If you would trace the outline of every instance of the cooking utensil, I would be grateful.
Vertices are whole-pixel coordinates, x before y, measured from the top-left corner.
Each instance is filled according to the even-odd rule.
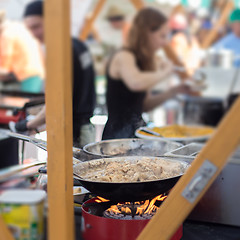
[[[146,133],[154,135],[154,136],[163,137],[162,135],[158,133],[145,128],[146,129],[141,129],[141,131]]]
[[[179,148],[166,153],[165,152],[165,156],[178,157],[182,158],[183,157],[189,159],[191,161],[192,161],[196,158],[195,157],[201,150],[204,146],[204,144],[203,143],[199,143],[193,142]]]
[[[210,134],[195,136],[188,136],[186,135],[181,137],[176,135],[175,137],[166,137],[168,136],[163,137],[165,140],[170,141],[180,142],[181,143],[186,144],[190,142],[202,142],[208,140],[211,136],[212,133],[208,133]],[[157,139],[160,138],[156,136],[152,136],[146,135],[141,133],[142,129],[144,129],[147,127],[140,127],[140,128],[136,130],[135,135],[140,138],[145,139]],[[171,127],[172,127],[171,131],[175,132],[174,125],[171,125],[163,127],[158,127],[161,129],[165,129]],[[185,127],[189,127],[204,128],[204,126],[198,125],[185,125]]]
[[[205,53],[207,53],[206,58],[205,65],[209,67],[218,67],[224,69],[230,69],[233,65],[234,61],[235,61],[233,52],[231,50],[223,49],[217,49],[211,48]],[[237,58],[236,59],[237,61]]]
[[[147,139],[141,139],[137,138],[133,139],[118,139],[106,140],[94,143],[90,143],[83,147],[83,151],[89,155],[95,157],[99,158],[103,157],[124,156],[160,156],[167,152],[174,150],[182,146],[182,144],[177,142],[169,141],[162,139],[153,140]]]
[[[0,183],[3,182],[4,182],[8,179],[9,179],[18,174],[18,173],[23,171],[29,168],[31,168],[40,165],[44,165],[47,163],[44,161],[37,161],[27,164],[19,165],[6,168],[0,170]]]
[[[2,129],[0,129],[0,133],[18,139],[29,142],[42,149],[46,151],[47,151],[47,142],[43,140],[37,139],[33,137],[28,136],[21,134],[12,132],[8,130]],[[79,162],[79,159],[73,157],[73,164],[75,164]],[[81,151],[80,149],[74,148],[73,149],[73,153]]]
[[[82,162],[73,166],[73,171],[75,176],[79,176],[79,178],[76,177],[84,187],[93,193],[104,198],[120,202],[131,201],[138,201],[143,200],[150,199],[160,194],[168,192],[172,188],[182,175],[181,173],[177,176],[170,178],[158,180],[141,182],[131,182],[123,183],[92,181],[81,178],[81,171],[89,171],[89,161],[85,161],[87,162]],[[91,160],[91,163],[100,164],[104,167],[108,163],[116,161],[125,161],[130,162],[143,159],[142,157],[136,156],[130,156],[126,157],[105,158],[101,159]],[[159,158],[155,157],[148,157],[154,159],[163,159],[167,161],[171,161],[180,162],[184,169],[188,168],[189,164],[183,160],[176,159],[163,157]]]

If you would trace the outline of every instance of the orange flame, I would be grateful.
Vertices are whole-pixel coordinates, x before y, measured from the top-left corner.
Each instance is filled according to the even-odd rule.
[[[163,201],[168,197],[166,196],[160,195],[151,200],[152,201],[147,200],[144,202],[136,202],[132,205],[136,208],[136,215],[140,215],[146,214],[153,215],[158,209],[158,208],[155,204],[156,201]],[[117,205],[113,205],[108,209],[107,210],[108,212],[118,214],[131,215],[132,213],[131,206],[130,208],[131,203],[129,202],[127,202],[123,204],[118,203]],[[100,199],[106,202],[108,200],[98,197]],[[129,208],[128,206],[129,204]]]
[[[96,199],[96,202],[100,203],[102,202],[106,202],[110,201],[101,197],[97,196],[98,199]]]
[[[120,211],[119,211],[117,206],[116,205],[112,205],[109,210],[111,212],[112,212],[116,214],[120,214],[122,212]]]

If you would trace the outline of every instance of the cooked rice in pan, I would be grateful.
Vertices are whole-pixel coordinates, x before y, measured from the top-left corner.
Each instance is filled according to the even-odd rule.
[[[84,179],[89,181],[106,182],[121,182],[119,183],[128,182],[140,182],[158,180],[175,177],[183,174],[186,170],[186,165],[181,162],[161,159],[155,158],[142,157],[141,159],[129,160],[118,160],[108,161],[96,160],[88,162],[88,166],[81,169],[77,168],[73,171]]]

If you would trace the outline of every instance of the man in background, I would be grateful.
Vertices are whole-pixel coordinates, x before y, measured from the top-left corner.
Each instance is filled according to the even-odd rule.
[[[218,41],[213,47],[214,49],[219,50],[224,49],[231,50],[233,53],[235,58],[234,61],[234,66],[236,67],[240,67],[240,9],[236,9],[232,11],[229,17],[229,21],[232,32],[227,35]]]
[[[20,90],[25,92],[29,92],[36,93],[41,92],[43,89],[44,69],[43,60],[39,43],[37,42],[23,24],[17,22],[11,21],[5,19],[5,12],[0,10],[0,80],[4,81],[9,79],[12,73],[21,84]]]
[[[95,97],[96,99],[94,83],[95,75],[92,59],[90,53],[88,49],[83,42],[76,39],[72,39],[72,50],[73,76],[72,83],[69,78],[69,84],[74,84],[73,85],[73,142],[76,147],[82,147],[88,143],[95,141],[95,133],[94,126],[90,122],[90,118],[92,117],[95,104]],[[27,4],[24,14],[24,21],[26,26],[39,41],[44,45],[44,16],[43,9],[44,1],[35,1]],[[45,122],[45,106],[40,113],[31,121],[24,120],[16,124],[15,127],[17,131],[24,131],[34,129]]]

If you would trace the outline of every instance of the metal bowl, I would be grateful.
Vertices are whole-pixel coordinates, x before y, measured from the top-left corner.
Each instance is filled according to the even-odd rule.
[[[106,140],[94,143],[91,143],[84,146],[83,149],[85,153],[99,157],[103,157],[124,156],[151,156],[155,157],[164,155],[165,153],[176,149],[184,145],[180,143],[174,142],[161,139],[157,140],[139,139],[138,138],[134,139],[120,139]]]

